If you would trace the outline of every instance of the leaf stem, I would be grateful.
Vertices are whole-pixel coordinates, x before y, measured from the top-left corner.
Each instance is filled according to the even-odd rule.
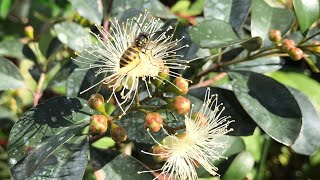
[[[266,135],[265,136],[265,141],[263,145],[263,148],[260,161],[258,165],[258,169],[256,177],[257,180],[259,180],[263,179],[263,173],[265,166],[267,158],[267,157],[269,150],[272,138],[271,140],[270,136]]]
[[[307,38],[305,38],[298,44],[299,46],[303,44],[314,37],[320,34],[320,31],[311,36]]]
[[[33,102],[33,107],[37,106],[40,98],[41,98],[43,94],[42,93],[42,89],[41,91],[46,75],[45,73],[41,73],[40,76],[40,77],[35,90]]]

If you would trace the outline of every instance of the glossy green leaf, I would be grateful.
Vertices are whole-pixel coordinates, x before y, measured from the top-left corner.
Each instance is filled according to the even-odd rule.
[[[206,20],[194,26],[190,29],[190,36],[192,41],[197,44],[201,47],[206,48],[216,48],[225,47],[234,44],[239,41],[238,37],[236,35],[229,24],[223,21],[219,20],[211,19],[213,20]]]
[[[87,45],[85,45],[84,40],[90,40],[90,37],[86,30],[81,26],[75,23],[71,22],[63,22],[54,25],[54,30],[56,31],[58,39],[63,43],[75,50],[80,52],[85,49]]]
[[[130,9],[131,8],[142,11],[143,14],[143,9],[145,9],[149,11],[153,16],[164,18],[173,18],[174,16],[167,7],[166,7],[158,0],[129,0],[131,1],[123,0],[116,0],[118,1],[113,1],[111,11],[111,15],[115,17],[119,17],[126,13],[126,11]]]
[[[264,143],[265,139],[263,135],[261,135],[261,131],[260,128],[256,128],[252,136],[242,137],[242,138],[244,142],[246,147],[246,151],[249,151],[253,156],[256,162],[259,162],[262,154],[263,148]]]
[[[223,104],[225,108],[224,112],[221,114],[224,116],[231,116],[231,120],[232,119],[236,121],[230,124],[230,126],[235,130],[229,133],[232,135],[241,136],[251,135],[255,129],[256,125],[252,120],[248,114],[246,112],[241,106],[237,100],[233,92],[229,90],[226,89],[210,87],[211,93],[212,94],[218,94],[218,99],[219,103],[223,103]],[[189,91],[189,94],[193,96],[202,100],[204,99],[207,88],[196,88],[198,89],[193,89]],[[190,99],[192,103],[196,105],[197,107],[197,104],[195,104],[194,100]],[[202,101],[198,104],[198,107],[202,105]]]
[[[245,19],[248,15],[249,11],[248,13],[251,4],[251,0],[240,0],[242,1],[234,0],[206,0],[204,6],[204,13],[205,19],[210,19],[212,18],[222,20],[226,22],[229,22],[236,31],[241,27]]]
[[[15,89],[24,86],[24,80],[17,67],[10,61],[4,58],[2,58],[0,57],[0,91],[2,90]]]
[[[301,33],[305,33],[312,24],[319,18],[320,12],[320,5],[318,0],[293,0],[293,4],[295,9],[295,11],[300,27],[300,29]]]
[[[139,174],[136,172],[141,171],[145,171],[147,170],[143,164],[139,161],[133,157],[123,154],[121,154],[117,156],[113,159],[111,161],[111,155],[113,154],[107,154],[100,151],[92,150],[91,152],[91,156],[93,168],[95,171],[96,178],[100,180],[110,180],[108,179],[117,180],[122,180],[129,179],[136,180],[134,179],[145,180],[149,180],[155,178],[149,173],[145,173]]]
[[[242,106],[255,122],[268,134],[277,141],[286,145],[292,145],[299,135],[302,124],[302,117],[300,109],[294,97],[286,87],[273,79],[257,73],[246,71],[227,72],[232,82],[233,90],[238,100]]]
[[[272,72],[280,69],[283,67],[284,63],[283,59],[282,59],[279,57],[262,57],[254,60],[242,62],[234,64],[228,66],[227,69],[238,70],[244,70],[251,71],[259,73],[263,73]],[[242,52],[237,58],[242,58],[246,56],[247,54],[246,52]]]
[[[270,76],[280,82],[284,84],[297,89],[307,95],[312,102],[314,104],[315,104],[317,110],[320,111],[320,90],[319,92],[320,87],[320,83],[304,74],[303,72],[296,69],[289,68],[285,68],[285,69],[268,74]]]
[[[235,179],[243,179],[249,174],[253,167],[255,162],[253,157],[251,153],[246,151],[244,151],[237,155],[237,156],[233,161],[231,164],[228,169],[222,177],[222,180]]]
[[[297,90],[293,89],[294,88],[289,88],[289,89],[295,98],[299,105],[301,109],[302,115],[302,121],[303,121],[301,130],[299,135],[297,139],[292,146],[292,149],[299,154],[310,155],[314,152],[319,148],[320,148],[320,134],[317,132],[320,132],[320,118],[319,114],[312,103],[310,101],[307,96]]]
[[[5,18],[9,12],[11,6],[12,0],[2,0],[0,3],[0,16],[1,18]]]
[[[68,0],[71,2],[72,8],[76,10],[80,15],[97,24],[100,24],[103,16],[103,5],[101,0]]]
[[[21,42],[14,39],[9,39],[11,40],[4,40],[0,42],[0,55],[5,56],[12,57],[20,59],[24,58],[24,56],[22,52],[23,46],[24,46]]]
[[[9,138],[9,162],[12,167],[13,176],[17,179],[34,178],[44,178],[49,176],[58,179],[64,177],[78,179],[82,178],[87,162],[88,141],[86,135],[82,135],[82,129],[89,124],[90,117],[93,112],[87,105],[85,100],[76,98],[56,97],[40,104],[36,107],[29,110],[22,115],[11,130]]]
[[[91,144],[94,147],[100,149],[108,149],[114,146],[115,145],[115,141],[112,138],[108,137],[104,137]]]
[[[279,30],[284,34],[289,30],[292,25],[294,21],[294,17],[293,13],[289,10],[287,9],[275,8],[270,6],[263,0],[253,0],[252,2],[251,23],[251,35],[254,36],[258,36],[262,38],[264,46],[266,46],[270,44],[271,43],[268,39],[268,34],[271,29],[275,29]]]

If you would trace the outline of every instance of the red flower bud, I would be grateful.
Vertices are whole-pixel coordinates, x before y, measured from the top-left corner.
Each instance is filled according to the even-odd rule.
[[[171,85],[168,90],[169,92],[173,92],[178,94],[181,95],[187,94],[188,90],[188,85],[189,85],[187,80],[181,77],[177,77],[173,82],[174,86]]]
[[[108,118],[103,115],[98,115],[97,114],[93,115],[90,119],[90,131],[94,133],[97,133],[101,134],[105,132],[106,132],[106,131],[108,127]]]
[[[161,124],[162,126],[163,120],[161,114],[156,112],[151,112],[153,113],[148,113],[145,118],[145,127],[147,127],[151,129],[151,131],[156,132],[158,132],[161,128]]]
[[[293,47],[295,47],[295,42],[292,40],[288,39],[284,39],[282,42],[282,49],[284,52],[288,52],[290,48],[291,49]]]
[[[114,123],[111,124],[111,129],[110,133],[113,140],[118,143],[123,142],[127,139],[127,134],[125,128]]]
[[[288,53],[293,60],[297,61],[302,59],[303,55],[303,51],[299,48],[294,47],[289,49]]]
[[[95,110],[98,110],[103,108],[104,110],[104,97],[100,94],[92,94],[89,100],[88,99],[88,103],[89,107]]]
[[[277,30],[271,30],[269,33],[269,38],[272,42],[279,43],[282,37],[282,35],[281,31]]]
[[[191,104],[190,100],[182,96],[178,96],[173,99],[169,99],[168,102],[168,103],[167,107],[172,110],[178,114],[180,114],[184,115],[189,113],[190,112],[190,108]]]

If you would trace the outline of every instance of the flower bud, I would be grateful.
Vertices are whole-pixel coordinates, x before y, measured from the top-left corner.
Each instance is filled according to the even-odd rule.
[[[29,39],[34,40],[34,31],[33,27],[29,25],[30,26],[26,26],[24,29],[25,33]]]
[[[153,113],[148,113],[145,118],[145,127],[147,127],[151,129],[151,131],[156,132],[158,132],[161,128],[161,124],[162,126],[163,120],[161,114],[156,112],[151,112]]]
[[[90,131],[94,133],[102,134],[107,131],[108,125],[108,118],[103,115],[98,115],[97,114],[93,115],[90,119]]]
[[[197,122],[202,126],[205,126],[207,124],[208,118],[206,116],[199,112],[195,112],[191,117],[191,119],[195,120]]]
[[[296,61],[301,60],[303,56],[303,52],[300,48],[294,47],[292,48],[290,48],[288,52],[288,53],[292,59]]]
[[[157,155],[152,157],[158,162],[162,162],[168,160],[168,154],[167,156],[164,154],[167,154],[167,150],[164,149],[164,147],[162,147],[160,145],[156,145],[152,146],[152,153]]]
[[[316,53],[320,53],[320,42],[318,41],[313,41],[312,44],[313,46],[312,47],[308,47],[308,51],[309,50]]]
[[[173,84],[176,86],[171,85],[169,86],[168,91],[171,92],[176,93],[180,95],[182,95],[187,94],[188,90],[188,85],[189,85],[187,80],[181,77],[177,77],[173,82]]]
[[[154,83],[156,87],[158,87],[162,85],[164,80],[164,79],[168,79],[169,77],[169,68],[167,66],[163,66],[163,70],[162,68],[161,72],[159,72],[158,76],[162,77],[158,79],[156,79],[155,78]]]
[[[90,100],[89,98],[88,103],[89,107],[96,110],[100,108],[104,105],[104,97],[100,94],[93,94],[90,96]]]
[[[282,37],[281,31],[277,30],[271,30],[269,33],[269,38],[272,42],[279,43]]]
[[[183,115],[188,114],[190,112],[190,108],[191,104],[190,100],[182,96],[178,96],[173,99],[169,99],[168,102],[168,106],[167,104],[168,109],[172,110],[178,114],[182,114]]]
[[[111,129],[110,133],[113,140],[118,143],[123,142],[127,139],[127,134],[125,128],[114,123],[111,124]]]
[[[295,47],[295,42],[292,40],[288,39],[284,39],[282,42],[282,49],[284,52],[288,52],[290,48],[291,49],[293,47]]]

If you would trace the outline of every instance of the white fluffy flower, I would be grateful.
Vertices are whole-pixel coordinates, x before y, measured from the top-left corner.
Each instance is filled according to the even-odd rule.
[[[207,90],[205,100],[199,112],[198,112],[193,116],[186,116],[185,121],[186,130],[183,134],[177,135],[169,135],[163,140],[161,144],[155,140],[157,143],[158,151],[155,153],[142,152],[155,156],[155,159],[166,160],[162,168],[154,171],[160,171],[160,175],[165,175],[168,179],[181,180],[189,179],[188,180],[198,179],[196,168],[200,165],[204,167],[210,174],[217,175],[217,168],[211,163],[215,160],[226,157],[219,155],[219,149],[225,148],[229,146],[227,142],[220,142],[217,137],[221,136],[233,130],[227,126],[234,120],[228,120],[231,118],[226,116],[221,117],[221,113],[225,110],[222,104],[218,104],[217,95],[210,95],[210,90]],[[143,171],[147,173],[151,171]]]
[[[173,35],[167,35],[169,30],[173,28],[171,26],[166,29],[160,29],[160,20],[150,16],[147,12],[136,17],[130,18],[121,23],[116,19],[110,21],[111,27],[109,31],[101,27],[97,27],[99,30],[102,36],[92,33],[99,42],[93,43],[89,40],[84,41],[89,47],[86,51],[100,60],[93,60],[88,57],[79,55],[81,60],[76,59],[74,60],[91,66],[88,68],[97,68],[96,75],[103,74],[106,76],[101,81],[90,87],[82,91],[81,94],[102,83],[107,84],[112,91],[111,97],[114,96],[121,109],[124,113],[130,106],[134,100],[140,81],[144,82],[150,97],[151,95],[149,90],[151,81],[151,79],[155,79],[171,82],[158,75],[162,72],[167,73],[169,67],[169,75],[173,77],[178,77],[181,75],[171,70],[176,69],[184,69],[189,66],[186,65],[189,61],[177,59],[183,56],[175,54],[177,50],[188,47],[188,45],[177,47],[178,42],[184,38],[173,40],[172,41]],[[135,40],[139,35],[141,33],[147,35],[149,40],[143,48],[136,55],[135,60],[124,66],[120,66],[120,60],[123,55],[128,49],[130,47],[135,44]],[[115,93],[119,90],[121,98],[118,99]]]

